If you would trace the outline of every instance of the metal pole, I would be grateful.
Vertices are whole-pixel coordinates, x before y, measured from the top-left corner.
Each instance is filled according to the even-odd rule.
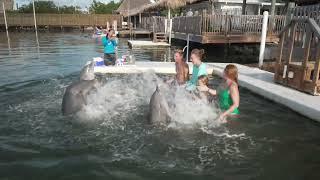
[[[5,6],[4,1],[2,5],[3,5],[3,9],[5,24],[6,31],[8,43],[9,52],[11,48],[10,42],[10,38],[9,35],[7,22],[6,15]]]
[[[190,36],[189,35],[191,34],[188,34],[187,37],[187,48],[186,61],[187,63],[189,60],[189,48]]]
[[[38,35],[37,28],[37,24],[35,12],[35,7],[34,0],[32,1],[33,3],[33,10],[34,20],[34,24],[36,36],[37,46],[39,47]]]
[[[267,31],[268,25],[267,27],[268,23],[268,15],[269,15],[268,11],[264,11],[263,16],[263,21],[261,37],[260,51],[259,60],[259,68],[262,68],[264,57],[265,46],[266,40]]]
[[[172,24],[172,19],[170,19],[169,30],[169,43],[171,47],[172,37],[172,28],[173,22]]]

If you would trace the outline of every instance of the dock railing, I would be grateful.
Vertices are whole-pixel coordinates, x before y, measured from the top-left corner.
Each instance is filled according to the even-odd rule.
[[[263,15],[203,15],[201,16],[197,16],[185,17],[187,16],[177,17],[173,18],[173,32],[177,32],[182,33],[200,35],[238,35],[257,34],[261,34],[262,29],[262,25]],[[281,31],[285,25],[285,16],[274,16],[274,22],[273,26],[269,25],[268,31],[268,35],[273,35],[277,36]]]
[[[39,26],[93,26],[98,25],[103,26],[107,25],[107,22],[111,23],[116,20],[118,25],[122,24],[121,20],[121,16],[117,15],[99,14],[36,14],[37,24]],[[7,14],[7,18],[8,26],[32,26],[34,25],[34,21],[33,14],[23,14],[19,13],[17,14]],[[4,17],[0,15],[0,25],[4,25]]]
[[[315,5],[302,6],[298,6],[289,10],[291,12],[287,13],[290,15],[290,18],[313,18],[318,25],[320,25],[320,3]]]
[[[141,20],[139,27],[146,30],[150,31],[154,33],[158,33],[160,32],[164,33],[165,31],[165,21],[166,17],[162,16],[154,16],[150,17],[142,17]]]

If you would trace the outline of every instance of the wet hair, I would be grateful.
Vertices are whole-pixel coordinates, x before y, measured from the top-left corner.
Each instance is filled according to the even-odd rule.
[[[115,33],[116,32],[112,29],[111,28],[108,32],[108,34],[110,34],[114,35]]]
[[[179,49],[177,49],[176,51],[175,49],[175,54],[178,54],[183,57],[184,53],[183,50]]]
[[[230,64],[226,66],[224,70],[224,72],[227,77],[232,80],[238,84],[238,70],[236,66],[232,64]]]
[[[208,86],[208,84],[209,80],[207,75],[202,75],[198,77],[198,81],[200,81],[207,86]]]
[[[193,49],[191,52],[191,54],[193,54],[197,56],[197,58],[198,56],[201,61],[204,57],[205,51],[206,50],[202,49],[198,50],[200,49]]]

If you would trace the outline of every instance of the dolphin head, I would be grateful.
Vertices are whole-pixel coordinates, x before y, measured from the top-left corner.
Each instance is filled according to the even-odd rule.
[[[93,61],[91,62],[86,64],[84,68],[82,70],[80,76],[80,80],[84,80],[88,81],[93,80],[95,79],[94,68],[94,63]]]

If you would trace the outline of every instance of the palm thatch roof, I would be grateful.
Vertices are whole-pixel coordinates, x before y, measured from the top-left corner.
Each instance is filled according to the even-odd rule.
[[[163,7],[173,9],[185,6],[185,5],[194,3],[202,0],[124,0],[117,10],[117,12],[126,17],[127,16],[132,16],[149,10],[156,9]]]
[[[151,6],[147,7],[149,8],[153,8],[153,9],[161,7],[165,7],[167,8],[174,9],[185,6],[185,5],[194,3],[200,1],[204,1],[202,0],[159,0],[159,1]]]
[[[142,12],[146,9],[147,9],[151,6],[155,6],[154,5],[159,3],[159,0],[158,1],[152,0],[123,0],[123,1],[117,10],[117,12],[124,16],[132,16],[138,14]]]

